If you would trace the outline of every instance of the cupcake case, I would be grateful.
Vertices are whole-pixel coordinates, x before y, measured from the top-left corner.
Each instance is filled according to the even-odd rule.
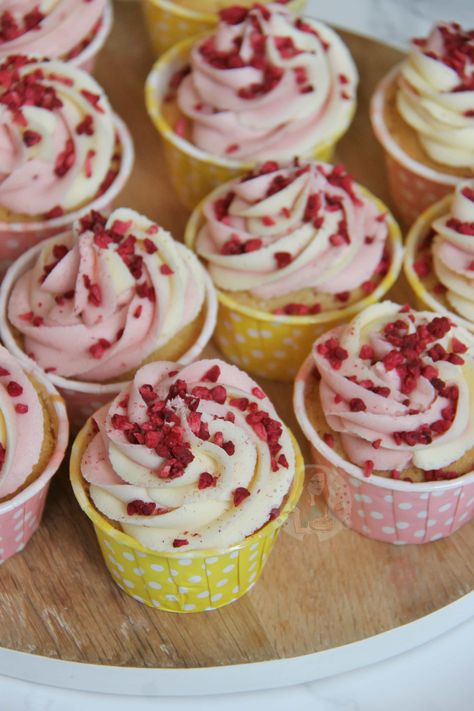
[[[306,463],[306,484],[302,498],[285,525],[257,585],[247,595],[220,610],[191,615],[175,615],[139,604],[111,582],[90,521],[81,511],[71,491],[65,465],[53,480],[42,524],[24,551],[0,567],[3,604],[0,608],[0,673],[81,690],[157,695],[258,689],[312,680],[375,662],[424,642],[468,617],[462,596],[474,586],[474,571],[468,563],[474,554],[474,527],[468,522],[449,538],[425,545],[394,546],[368,539],[344,527],[348,501],[343,485],[333,493],[340,517],[331,516],[324,501],[326,482],[324,469],[313,464],[307,443],[292,414],[291,384],[259,381],[298,440]],[[116,3],[115,22],[109,39],[101,53],[95,74],[106,90],[116,111],[127,121],[136,145],[136,164],[133,174],[119,201],[154,218],[177,235],[183,235],[188,216],[171,188],[158,135],[147,116],[143,98],[143,81],[153,62],[138,3]],[[393,208],[388,193],[382,151],[370,130],[368,99],[380,78],[400,59],[400,53],[369,39],[342,33],[358,65],[361,77],[358,112],[353,124],[338,146],[337,159],[345,162],[357,180]],[[136,586],[143,563],[139,551],[109,550],[105,537],[102,544],[115,562],[116,577]],[[30,498],[15,524],[28,535],[37,516]],[[206,558],[204,572],[213,587],[226,575],[213,555]],[[459,497],[465,507],[452,514],[455,521],[474,506],[474,484]],[[412,298],[403,277],[389,294],[402,303]],[[370,504],[359,497],[372,494],[352,489],[359,494],[358,508],[369,510]],[[438,509],[449,502],[440,497],[429,504]],[[172,564],[164,584],[172,586]],[[217,355],[217,349],[210,345],[204,354]],[[21,615],[9,615],[14,604]],[[124,46],[135,47],[134,52],[124,52]]]

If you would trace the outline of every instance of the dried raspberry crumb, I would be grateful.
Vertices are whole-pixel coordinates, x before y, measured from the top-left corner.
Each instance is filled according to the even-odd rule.
[[[244,500],[248,497],[250,496],[250,491],[244,487],[238,487],[234,490],[233,495],[233,502],[235,507],[239,506],[242,502]]]
[[[217,364],[213,366],[201,377],[203,381],[215,382],[219,379],[221,372],[220,368]]]
[[[372,447],[375,449],[379,449],[381,445],[382,441],[383,440],[379,438],[379,439],[374,440],[372,443]]]
[[[143,243],[145,250],[148,254],[152,254],[156,252],[158,248],[157,247],[155,243],[150,239],[148,238],[144,238]]]
[[[369,477],[372,475],[374,467],[374,462],[371,460],[366,460],[364,463],[363,467],[363,471],[364,477]]]
[[[26,130],[23,134],[23,141],[26,146],[29,147],[33,146],[39,143],[42,139],[41,134],[35,131],[31,130]]]
[[[200,490],[205,489],[211,487],[215,487],[217,482],[217,478],[208,472],[204,472],[200,474],[198,482],[198,489]]]
[[[157,507],[154,502],[146,502],[137,499],[132,501],[127,504],[127,513],[129,516],[136,515],[149,516],[154,514]]]
[[[334,436],[330,433],[324,433],[323,438],[324,443],[331,448],[334,448],[335,441],[334,440]]]
[[[111,343],[107,339],[101,338],[89,348],[89,352],[93,358],[97,359],[101,359],[103,357],[105,350],[111,347]]]
[[[352,412],[356,412],[365,411],[367,409],[365,404],[361,398],[352,398],[349,402],[349,407]]]
[[[179,548],[185,546],[189,544],[189,542],[187,539],[183,539],[175,538],[173,541],[173,547],[175,548]]]
[[[28,408],[29,409],[27,404],[19,403],[15,405],[15,411],[19,414],[24,414],[28,412]]]
[[[259,399],[264,399],[265,397],[265,393],[258,387],[254,387],[251,392],[252,392],[253,395]]]
[[[277,252],[273,255],[277,264],[277,269],[282,269],[289,265],[292,261],[292,257],[290,253],[286,252]]]
[[[335,294],[335,298],[339,301],[344,303],[348,301],[350,296],[350,295],[349,291],[344,291]]]
[[[23,392],[23,388],[20,384],[15,381],[10,381],[7,385],[7,391],[10,397],[16,397],[20,396]]]
[[[365,344],[361,347],[359,355],[361,359],[365,359],[370,360],[374,359],[375,355],[375,354],[374,350],[372,346],[368,344]]]
[[[138,304],[133,313],[133,317],[135,318],[139,318],[140,317],[142,312],[142,308],[143,308],[141,304]]]
[[[174,271],[166,264],[162,264],[160,267],[160,273],[166,276],[168,276],[174,274]]]

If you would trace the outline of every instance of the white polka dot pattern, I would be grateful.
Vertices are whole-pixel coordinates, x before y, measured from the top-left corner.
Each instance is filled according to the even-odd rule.
[[[392,480],[384,479],[384,486],[376,486],[370,477],[362,480],[353,476],[340,467],[336,466],[312,447],[314,461],[325,468],[327,484],[323,491],[329,507],[338,519],[351,528],[368,537],[387,542],[401,544],[433,541],[448,536],[474,517],[474,482],[469,474],[451,482],[446,486],[442,483],[435,483],[430,486],[430,490],[420,493],[415,483],[404,490],[392,489]],[[334,504],[341,501],[341,489],[347,500],[343,506]],[[337,488],[338,499],[334,496]]]
[[[260,575],[279,532],[278,528],[256,540],[250,538],[237,549],[208,557],[195,551],[192,556],[178,553],[168,556],[158,553],[138,551],[125,545],[110,535],[96,528],[99,542],[105,562],[114,580],[123,591],[144,604],[173,612],[194,612],[214,609],[232,602],[245,594]]]

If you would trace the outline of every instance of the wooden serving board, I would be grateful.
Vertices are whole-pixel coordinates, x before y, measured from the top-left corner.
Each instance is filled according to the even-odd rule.
[[[296,512],[284,529],[259,583],[247,596],[222,610],[192,615],[178,615],[151,609],[134,601],[116,587],[103,564],[93,530],[72,496],[65,465],[53,482],[42,526],[23,553],[15,556],[0,569],[0,646],[54,658],[108,665],[147,667],[202,667],[277,659],[310,653],[354,642],[415,620],[451,602],[471,590],[474,582],[474,524],[468,524],[449,539],[425,545],[399,547],[364,539],[332,519],[317,496],[317,483],[308,470],[309,483]],[[180,239],[188,216],[172,193],[158,136],[146,115],[143,98],[144,81],[152,60],[137,3],[117,3],[113,33],[100,59],[97,75],[118,113],[126,120],[133,134],[137,155],[134,173],[119,202],[143,212],[170,230]],[[368,101],[377,80],[401,57],[397,51],[362,37],[342,33],[356,59],[361,77],[358,113],[350,130],[340,144],[338,154],[358,180],[383,199],[388,199],[382,155],[368,122]],[[290,385],[261,382],[298,438],[309,463],[308,448],[292,414]],[[403,301],[410,299],[406,285],[402,281],[393,297]]]

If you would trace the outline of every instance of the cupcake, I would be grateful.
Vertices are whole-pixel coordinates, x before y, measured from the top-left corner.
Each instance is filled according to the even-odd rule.
[[[198,355],[211,335],[215,320],[215,297],[208,277],[196,257],[185,246],[174,241],[170,234],[143,216],[129,209],[116,209],[108,218],[94,211],[74,224],[73,230],[52,238],[33,248],[12,265],[2,285],[0,307],[3,317],[0,329],[4,341],[19,357],[33,359],[64,393],[72,419],[89,414],[113,397],[140,366],[149,361],[168,359],[190,361]]]
[[[23,549],[39,526],[51,478],[61,464],[68,441],[68,424],[63,402],[53,386],[38,369],[25,369],[4,347],[0,346],[0,538],[0,563]]]
[[[0,177],[0,265],[4,268],[17,256],[41,239],[63,231],[92,208],[97,209],[108,207],[125,182],[131,170],[133,147],[126,127],[114,114],[102,89],[88,74],[64,62],[44,60],[23,56],[13,56],[0,63],[0,108],[2,123],[0,136],[3,162]]]
[[[446,314],[456,319],[469,330],[474,331],[474,247],[472,240],[474,233],[474,180],[459,183],[453,194],[441,200],[423,213],[408,234],[404,265],[406,276],[419,300],[422,307]]]
[[[447,317],[427,312],[418,312],[391,302],[383,302],[367,308],[346,325],[331,330],[319,338],[297,377],[294,398],[295,411],[301,427],[312,445],[315,459],[326,470],[328,487],[341,486],[350,497],[350,526],[360,533],[381,540],[398,543],[414,543],[434,540],[449,535],[474,516],[474,337]]]
[[[248,8],[253,4],[253,0],[242,0],[236,8],[233,0],[206,0],[199,2],[199,8],[196,7],[196,0],[142,0],[142,4],[146,25],[153,49],[157,56],[185,38],[210,30],[217,24],[220,12],[226,13],[239,12],[242,7]],[[279,0],[281,4],[287,5],[293,13],[301,13],[305,8],[306,0]],[[268,4],[269,0],[263,0],[262,5]]]
[[[428,37],[413,39],[408,57],[382,80],[375,92],[371,106],[371,117],[374,130],[385,151],[390,187],[393,199],[404,222],[410,225],[424,209],[451,191],[459,181],[474,174],[474,76],[472,72],[474,53],[474,30],[463,30],[458,23],[440,23],[435,25]]]
[[[355,110],[357,71],[348,49],[334,31],[315,20],[296,18],[280,3],[267,6],[260,5],[221,13],[220,23],[213,34],[185,41],[165,54],[155,65],[147,80],[146,96],[149,113],[163,137],[173,179],[178,196],[187,207],[192,207],[214,187],[241,174],[259,162],[267,160],[289,161],[296,156],[329,160],[336,141],[347,130]]]
[[[357,185],[343,167],[314,161],[279,167],[275,161],[268,161],[255,171],[220,187],[198,206],[190,219],[186,232],[186,242],[203,259],[218,290],[220,313],[215,337],[218,345],[227,358],[261,376],[284,380],[292,379],[317,335],[371,303],[380,299],[396,279],[401,266],[401,237],[397,226],[386,207],[367,191]]]
[[[78,502],[93,522],[106,563],[115,581],[129,594],[141,602],[170,611],[187,612],[220,607],[244,595],[256,582],[280,529],[300,496],[304,474],[299,447],[266,395],[244,372],[219,360],[203,360],[184,367],[171,362],[155,362],[142,367],[114,400],[95,414],[86,424],[75,441],[71,458],[71,479]]]
[[[96,55],[103,45],[110,31],[112,22],[112,7],[108,0],[59,0],[55,2],[38,4],[37,0],[6,0],[2,5],[0,16],[0,61],[4,61],[8,55],[34,55],[67,61],[87,71],[91,71],[94,65]]]

